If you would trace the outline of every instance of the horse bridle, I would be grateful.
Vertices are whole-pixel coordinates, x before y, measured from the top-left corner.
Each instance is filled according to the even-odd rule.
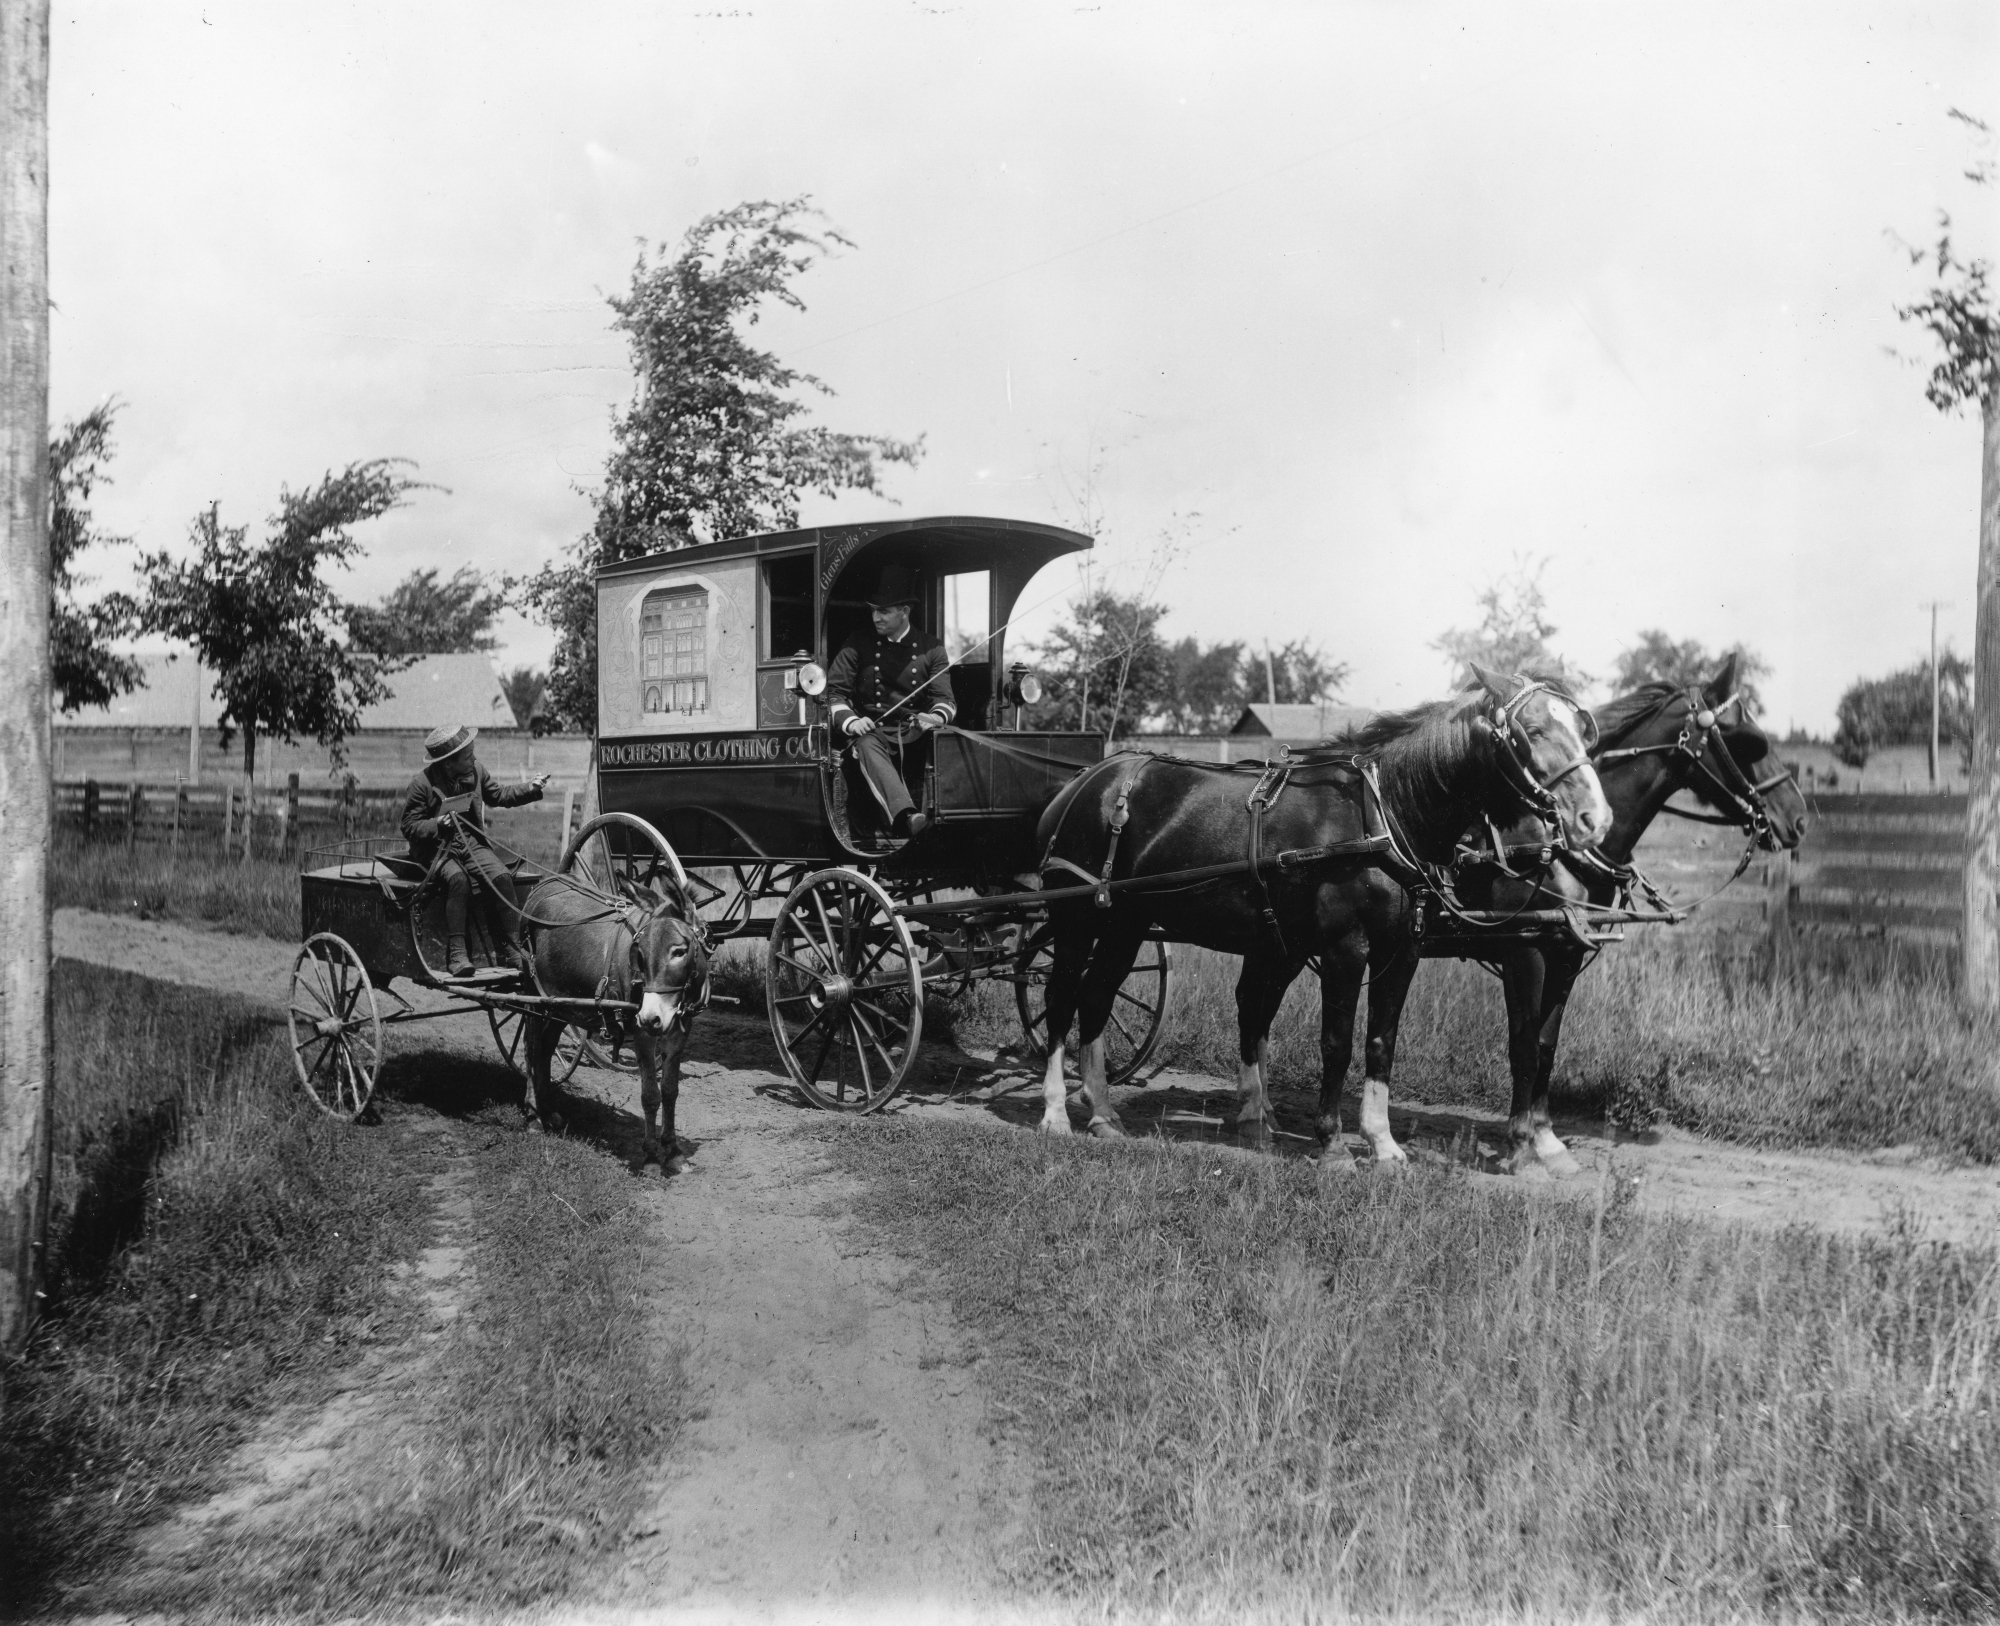
[[[1720,804],[1733,810],[1733,816],[1717,817],[1675,809],[1666,810],[1691,821],[1732,825],[1745,831],[1758,846],[1774,851],[1777,844],[1764,794],[1795,778],[1788,767],[1753,783],[1728,748],[1721,727],[1721,715],[1734,705],[1741,709],[1747,721],[1747,708],[1739,691],[1713,706],[1699,689],[1691,687],[1670,698],[1679,698],[1687,709],[1674,742],[1603,750],[1595,757],[1598,764],[1659,753],[1670,757],[1669,772],[1679,769],[1690,781],[1697,776],[1707,782],[1701,788]],[[1710,762],[1711,756],[1724,766],[1721,773]]]
[[[1554,787],[1581,768],[1594,767],[1591,749],[1597,738],[1596,722],[1587,708],[1568,699],[1550,683],[1524,678],[1520,689],[1503,701],[1494,698],[1490,708],[1480,711],[1475,722],[1505,746],[1498,756],[1511,787],[1533,810],[1555,825],[1557,842],[1567,847],[1568,837],[1554,793]],[[1545,779],[1537,775],[1533,760],[1533,745],[1519,719],[1527,701],[1539,692],[1570,706],[1578,719],[1578,734],[1584,750]]]

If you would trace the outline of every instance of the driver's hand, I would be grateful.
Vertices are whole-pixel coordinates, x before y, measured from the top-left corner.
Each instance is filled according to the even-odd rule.
[[[941,726],[941,720],[933,713],[918,713],[915,722],[920,731],[929,732]]]
[[[856,738],[876,730],[877,726],[875,720],[865,717],[854,717],[847,726],[847,731],[850,737]]]

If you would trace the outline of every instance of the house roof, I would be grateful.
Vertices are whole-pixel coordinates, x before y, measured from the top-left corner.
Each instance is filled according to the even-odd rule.
[[[1288,741],[1319,741],[1365,723],[1375,714],[1371,709],[1324,702],[1319,704],[1253,703],[1248,705],[1230,731],[1232,735],[1265,736]]]
[[[483,729],[513,731],[517,725],[487,654],[425,655],[389,677],[390,696],[361,711],[361,730],[428,730],[446,723],[468,723]],[[137,656],[142,669],[142,684],[131,693],[114,699],[108,706],[86,708],[56,719],[58,726],[92,728],[184,728],[198,720],[202,726],[216,726],[223,708],[213,689],[213,675],[188,655],[149,654]],[[198,715],[195,696],[198,681],[201,690]]]

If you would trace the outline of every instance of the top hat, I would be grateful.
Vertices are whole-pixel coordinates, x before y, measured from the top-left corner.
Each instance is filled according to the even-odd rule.
[[[427,736],[424,746],[426,763],[431,764],[447,759],[470,747],[476,738],[477,728],[463,725],[456,728],[440,727]]]
[[[875,588],[867,595],[866,601],[871,608],[882,608],[900,604],[915,605],[919,596],[915,576],[908,566],[890,563],[882,569]]]

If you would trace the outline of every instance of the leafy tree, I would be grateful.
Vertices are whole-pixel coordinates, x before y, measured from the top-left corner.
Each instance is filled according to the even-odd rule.
[[[1036,726],[1066,729],[1101,729],[1115,737],[1138,731],[1145,719],[1168,711],[1172,680],[1171,656],[1157,629],[1165,607],[1138,596],[1121,596],[1102,588],[1072,606],[1068,620],[1058,625],[1032,654],[1044,685],[1044,697],[1035,710]]]
[[[88,503],[96,484],[109,480],[103,468],[111,458],[111,433],[117,403],[106,403],[64,426],[49,442],[49,480],[51,571],[50,651],[53,688],[62,713],[104,704],[138,686],[142,669],[137,659],[111,652],[110,641],[130,633],[137,622],[137,605],[127,594],[111,593],[86,604],[78,596],[88,579],[76,573],[76,557],[94,545],[126,545],[130,539],[103,535],[94,529]]]
[[[1949,415],[1976,404],[1982,418],[1981,495],[1979,509],[1974,688],[1979,702],[1973,714],[1964,874],[1965,917],[1961,940],[1961,995],[1972,1008],[1990,1011],[2000,1007],[2000,688],[2000,313],[1991,290],[1991,264],[1983,259],[1962,260],[1952,247],[1950,215],[1940,210],[1938,239],[1932,249],[1905,246],[1913,265],[1933,264],[1936,281],[1915,302],[1897,309],[1898,316],[1927,330],[1942,353],[1928,375],[1925,394],[1933,406]],[[1984,157],[1963,172],[1976,186],[1989,186],[1996,179],[1992,160]],[[1991,132],[1982,121],[1953,108],[1950,113],[1983,145],[1990,145]]]
[[[503,673],[500,678],[500,685],[510,705],[518,727],[539,731],[545,716],[544,701],[548,683],[546,672],[529,666],[520,666]]]
[[[349,604],[346,611],[349,636],[358,648],[383,657],[492,651],[498,644],[490,629],[505,605],[503,593],[489,586],[482,573],[467,565],[440,583],[436,569],[415,569],[377,605]]]
[[[386,679],[395,661],[354,647],[343,638],[344,608],[320,572],[329,565],[345,566],[360,549],[349,528],[396,509],[419,484],[400,472],[398,459],[357,463],[298,494],[283,489],[265,542],[251,544],[246,527],[225,527],[213,505],[192,523],[193,558],[182,560],[163,552],[144,556],[139,564],[148,587],[141,614],[145,629],[191,642],[219,677],[224,726],[242,731],[244,772],[252,774],[259,735],[274,735],[288,742],[309,734],[344,764],[343,740],[359,726],[359,711],[390,693]]]
[[[923,442],[838,432],[805,421],[809,408],[795,392],[833,393],[822,381],[749,344],[742,330],[757,323],[768,301],[805,309],[791,283],[836,249],[853,246],[801,199],[749,202],[702,219],[687,232],[677,253],[641,251],[628,293],[610,298],[615,328],[626,336],[636,377],[634,400],[613,423],[613,442],[591,529],[559,560],[517,586],[524,606],[554,628],[558,639],[549,672],[549,705],[572,728],[595,731],[596,661],[592,572],[597,566],[695,542],[796,526],[801,494],[880,493],[882,465],[918,461]]]
[[[1755,680],[1770,675],[1771,667],[1762,657],[1740,643],[1710,654],[1698,640],[1674,641],[1662,630],[1641,631],[1635,644],[1617,656],[1612,679],[1615,689],[1622,693],[1652,682],[1667,682],[1679,687],[1704,686],[1731,654],[1737,659],[1737,689],[1752,710],[1761,709],[1761,694]]]
[[[1328,661],[1315,643],[1307,640],[1292,640],[1271,653],[1268,673],[1262,653],[1253,651],[1246,657],[1242,675],[1243,702],[1262,701],[1272,692],[1279,704],[1314,704],[1335,697],[1350,671],[1345,663]]]
[[[1832,743],[1836,755],[1849,766],[1862,767],[1874,751],[1894,745],[1929,744],[1931,720],[1931,680],[1928,660],[1879,679],[1857,679],[1841,697],[1837,710],[1838,726]],[[1972,734],[1972,670],[1969,662],[1948,648],[1939,654],[1939,745],[1956,743],[1964,753],[1969,751]]]
[[[1449,630],[1432,643],[1450,659],[1453,687],[1463,687],[1474,681],[1471,669],[1473,662],[1508,674],[1528,668],[1558,676],[1577,689],[1591,682],[1588,675],[1549,646],[1558,629],[1548,621],[1541,577],[1548,561],[1517,558],[1512,570],[1495,579],[1478,596],[1483,619],[1476,628]]]
[[[1218,643],[1204,647],[1193,636],[1181,639],[1166,648],[1167,673],[1160,714],[1169,732],[1187,735],[1211,734],[1225,731],[1240,713],[1243,702],[1242,669],[1245,645],[1239,641]]]

